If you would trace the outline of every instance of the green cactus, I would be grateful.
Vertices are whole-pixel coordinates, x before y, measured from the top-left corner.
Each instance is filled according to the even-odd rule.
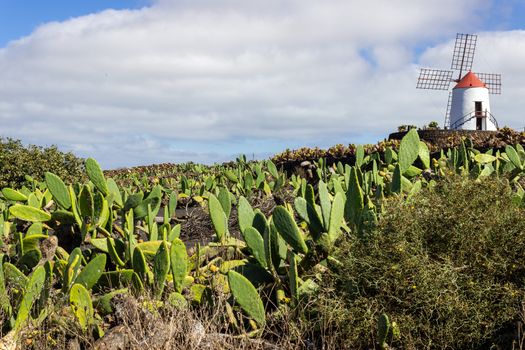
[[[278,232],[278,231],[273,222],[271,222],[267,230],[268,232],[268,238],[265,233],[264,239],[265,241],[265,251],[270,253],[266,253],[267,259],[270,258],[270,262],[268,264],[269,268],[273,264],[274,269],[278,270],[281,264],[287,257],[288,247],[285,241]],[[270,245],[267,249],[266,244]]]
[[[346,220],[349,224],[351,223],[357,226],[359,225],[360,218],[362,211],[364,207],[364,197],[362,189],[359,182],[356,168],[352,167],[349,172],[346,199],[344,214]]]
[[[3,269],[5,281],[6,286],[10,286],[13,289],[20,291],[26,288],[29,280],[17,267],[6,261],[3,265]]]
[[[331,204],[330,198],[328,190],[326,183],[321,180],[318,185],[318,191],[320,204],[321,208],[323,225],[325,233],[327,230],[328,232],[329,220],[330,220]]]
[[[92,193],[90,188],[85,184],[80,192],[78,200],[79,206],[79,214],[81,218],[84,225],[87,224],[93,223],[94,219],[94,201]],[[86,220],[90,220],[87,223]]]
[[[187,275],[188,267],[188,257],[186,247],[184,243],[180,239],[176,239],[171,242],[170,252],[171,272],[172,270],[174,288],[178,293],[182,292],[184,281]]]
[[[6,317],[6,319],[10,317],[12,312],[8,294],[7,293],[6,286],[6,282],[4,274],[3,262],[5,254],[0,253],[0,308]]]
[[[80,215],[77,204],[77,197],[75,192],[72,186],[69,186],[69,194],[71,202],[71,210],[76,221],[77,225],[81,227],[83,224],[83,220]]]
[[[68,189],[60,177],[50,172],[45,172],[45,180],[47,187],[60,207],[67,210],[71,207],[71,199],[69,194]]]
[[[125,250],[126,249],[125,245],[122,241],[108,237],[106,240],[107,248],[109,254],[112,260],[116,265],[120,267],[124,267],[126,265],[124,260]]]
[[[167,300],[169,304],[177,309],[183,309],[187,307],[188,303],[185,297],[179,292],[174,292],[170,293],[167,299]]]
[[[107,200],[103,197],[101,193],[97,193],[94,197],[94,218],[96,226],[101,228],[105,227],[109,219],[110,212],[109,211],[109,205]]]
[[[108,188],[106,180],[100,166],[96,160],[92,158],[88,158],[85,162],[85,166],[87,174],[90,180],[95,186],[104,196],[108,196]]]
[[[363,145],[358,145],[356,149],[356,159],[355,166],[359,168],[361,168],[363,164],[364,156],[364,149]]]
[[[141,204],[144,194],[141,192],[137,192],[128,196],[124,204],[124,206],[123,210],[126,212],[131,209],[137,208],[136,207],[140,204]]]
[[[106,315],[110,314],[114,312],[111,302],[113,298],[119,295],[126,294],[128,293],[128,288],[124,288],[120,289],[117,289],[110,292],[104,294],[93,301],[93,306],[101,315]]]
[[[391,184],[390,191],[393,193],[401,193],[402,189],[402,174],[401,169],[399,164],[400,163],[396,164],[392,178],[392,182]]]
[[[266,322],[265,311],[263,303],[257,291],[251,282],[245,277],[239,273],[232,270],[228,271],[228,280],[231,292],[236,301],[239,305],[246,313],[250,317],[262,328]]]
[[[15,204],[9,208],[9,213],[16,218],[24,221],[35,222],[45,222],[51,220],[51,215],[48,213],[42,210],[26,205]]]
[[[166,241],[162,241],[162,242],[154,258],[153,270],[154,278],[154,294],[157,298],[161,297],[164,289],[164,285],[168,274],[170,269],[170,253]]]
[[[246,228],[252,226],[255,214],[253,209],[245,197],[241,196],[238,200],[238,207],[237,205],[238,213],[238,217],[239,227],[242,234]]]
[[[260,210],[261,209],[255,209],[254,212],[255,214],[253,218],[253,225],[252,225],[258,232],[263,233],[266,229],[268,222],[265,216]]]
[[[134,214],[133,210],[129,210],[124,216],[125,216],[125,224],[124,229],[125,237],[127,240],[127,249],[125,249],[126,255],[130,260],[133,255],[133,251],[137,243],[136,241],[135,234],[135,227]]]
[[[384,313],[379,316],[378,322],[377,337],[378,344],[381,349],[385,349],[388,347],[387,340],[388,335],[389,337],[390,329],[390,322],[388,316]]]
[[[90,261],[80,272],[75,280],[75,284],[80,284],[89,290],[93,287],[101,276],[105,269],[106,263],[106,254],[99,254]]]
[[[118,288],[127,287],[131,286],[135,295],[140,295],[143,291],[143,284],[141,280],[137,274],[131,269],[121,269],[123,270],[104,272],[95,286],[95,290],[111,289]]]
[[[147,216],[150,213],[153,213],[149,215],[156,215],[159,209],[161,202],[161,195],[157,191],[153,192],[153,190],[142,202],[133,209],[134,213],[135,219],[141,219]]]
[[[418,154],[419,158],[423,164],[425,169],[429,169],[430,167],[430,152],[428,146],[422,141],[419,142],[419,147]]]
[[[459,155],[461,167],[459,170],[460,170],[462,174],[468,174],[469,170],[469,155],[464,141],[462,141],[459,148]]]
[[[417,158],[419,154],[420,145],[420,141],[419,136],[416,129],[412,129],[402,138],[399,149],[398,163],[402,174],[412,165]]]
[[[80,248],[78,247],[73,250],[69,256],[68,261],[63,272],[62,292],[66,293],[72,285],[78,274],[78,272],[81,266],[82,253]]]
[[[478,164],[489,164],[494,162],[497,158],[489,154],[484,153],[480,153],[475,156],[474,159]]]
[[[27,202],[29,206],[31,206],[35,208],[39,208],[41,207],[41,203],[37,196],[33,193],[30,193],[28,197],[28,198]]]
[[[308,248],[299,230],[295,221],[287,209],[282,206],[277,206],[273,212],[272,219],[278,232],[283,238],[292,248],[298,252],[306,254],[308,252]]]
[[[345,207],[345,199],[342,193],[338,192],[335,196],[331,208],[330,217],[329,221],[328,234],[331,241],[334,242],[338,238],[341,231],[341,226],[343,222]]]
[[[112,202],[116,204],[118,207],[122,208],[123,206],[123,199],[117,184],[116,183],[112,178],[108,178],[107,181],[107,185],[108,191],[112,199]]]
[[[30,317],[30,312],[34,303],[38,300],[42,291],[44,285],[46,274],[44,266],[38,266],[33,272],[29,278],[18,309],[14,328],[16,331],[20,331],[21,327],[24,326]]]
[[[288,274],[290,287],[290,291],[292,298],[292,305],[293,307],[297,306],[298,300],[299,278],[298,274],[297,259],[296,255],[290,251],[288,253],[288,259],[289,265]]]
[[[279,174],[277,168],[274,163],[270,160],[267,160],[266,164],[268,169],[268,170],[272,176],[273,177],[276,179],[279,178]]]
[[[182,225],[178,224],[171,229],[168,235],[167,240],[171,242],[172,241],[175,239],[178,239],[180,236],[181,230],[181,226]]]
[[[219,241],[224,242],[228,236],[227,218],[222,206],[217,198],[212,194],[210,194],[208,203],[209,207],[209,212],[215,232]]]
[[[324,230],[321,220],[317,212],[313,206],[302,197],[296,197],[294,201],[294,205],[295,209],[298,214],[307,224],[309,228],[310,233],[315,241],[319,236]]]
[[[1,192],[6,199],[12,201],[26,202],[28,199],[28,197],[20,192],[10,188],[3,188]]]
[[[226,188],[222,187],[219,190],[218,196],[217,198],[219,201],[227,218],[229,218],[231,211],[232,204],[231,202],[230,193]]]
[[[169,194],[168,209],[169,217],[171,218],[175,216],[176,214],[176,210],[178,198],[177,192],[173,191]]]
[[[42,254],[39,248],[34,248],[30,249],[25,249],[25,253],[22,256],[18,262],[19,266],[28,270],[32,269],[38,264],[42,257]]]
[[[233,171],[229,170],[225,170],[224,172],[224,176],[230,181],[236,183],[238,183],[239,182],[238,178]]]
[[[86,331],[93,321],[94,315],[93,303],[92,302],[91,297],[88,291],[83,285],[75,283],[72,287],[70,292],[69,297],[70,304],[74,314],[79,322],[82,330]]]
[[[146,281],[148,277],[149,268],[145,258],[144,254],[140,248],[139,247],[135,247],[133,252],[132,265],[133,269],[138,276],[139,276],[141,280]]]
[[[524,166],[521,161],[520,157],[518,153],[514,148],[513,146],[509,145],[508,144],[505,148],[505,152],[509,159],[515,167],[522,171],[524,170]]]
[[[258,230],[252,227],[247,227],[244,232],[244,237],[247,245],[250,250],[255,258],[259,263],[262,267],[267,268],[267,263],[265,251],[265,243],[261,234]]]

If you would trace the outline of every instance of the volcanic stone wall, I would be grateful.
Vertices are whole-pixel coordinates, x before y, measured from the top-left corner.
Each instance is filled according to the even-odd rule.
[[[495,135],[499,132],[495,131],[466,130],[463,130],[427,129],[429,130],[418,130],[419,138],[433,144],[440,144],[444,143],[451,137],[462,136],[476,138],[484,138]],[[389,136],[389,140],[401,140],[402,138],[408,131],[392,133]]]

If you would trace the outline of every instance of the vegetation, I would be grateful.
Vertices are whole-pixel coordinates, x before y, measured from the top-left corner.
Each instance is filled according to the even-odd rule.
[[[352,348],[368,348],[377,340],[373,331],[381,314],[387,314],[395,330],[386,340],[393,347],[407,349],[443,348],[458,349],[476,349],[498,347],[507,349],[518,348],[516,321],[523,317],[525,267],[523,263],[525,235],[524,209],[515,207],[508,183],[496,180],[477,183],[460,178],[453,177],[442,181],[433,188],[423,190],[408,201],[393,198],[385,203],[384,214],[377,228],[365,238],[349,237],[335,255],[343,265],[338,271],[332,272],[314,305],[310,304],[308,309],[316,309],[315,322],[322,325],[324,334],[331,334],[331,343],[352,344]]]
[[[71,153],[60,152],[56,146],[47,147],[45,148],[33,145],[25,146],[18,140],[0,138],[0,188],[9,187],[21,188],[23,185],[30,187],[34,181],[43,181],[45,171],[52,172],[59,176],[68,183],[82,180],[84,175],[83,160],[75,156]]]
[[[498,150],[503,151],[507,145],[515,146],[516,144],[525,145],[525,132],[519,132],[509,128],[502,128],[497,132],[475,131],[470,133],[467,139],[464,134],[458,133],[448,133],[438,140],[431,142],[424,141],[430,152],[433,158],[439,158],[441,151],[447,152],[448,149],[460,147],[462,143],[465,143],[471,148],[484,152],[491,150],[495,151]],[[287,150],[274,156],[271,160],[277,165],[286,167],[293,166],[305,160],[312,161],[317,161],[323,157],[329,164],[340,162],[354,164],[358,147],[354,144],[346,145],[338,144],[326,150],[315,148],[301,148],[297,150]],[[369,155],[377,152],[383,154],[388,147],[398,152],[400,143],[398,140],[385,140],[373,145],[363,145],[365,155]],[[399,131],[407,131],[417,128],[414,126],[401,126]]]
[[[525,149],[519,144],[479,152],[470,140],[431,157],[429,146],[421,141],[413,128],[396,147],[384,142],[380,151],[355,145],[353,163],[330,163],[322,158],[310,165],[311,176],[281,172],[273,161],[247,162],[243,156],[233,163],[206,167],[194,164],[168,165],[104,173],[94,159],[84,161],[87,180],[70,183],[50,170],[29,185],[4,187],[1,192],[0,319],[3,345],[19,343],[38,349],[75,346],[144,347],[140,339],[149,339],[152,348],[161,343],[177,347],[213,346],[255,348],[321,346],[340,349],[342,343],[351,348],[386,348],[390,345],[411,348],[473,347],[496,344],[507,345],[520,338],[510,327],[520,320],[523,278],[521,263],[523,227],[519,220],[524,202]],[[161,336],[148,338],[154,324],[166,325]],[[172,325],[185,316],[186,325]],[[475,199],[465,201],[474,190]]]

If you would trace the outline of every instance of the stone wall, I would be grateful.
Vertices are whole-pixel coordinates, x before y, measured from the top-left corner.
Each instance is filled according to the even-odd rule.
[[[469,136],[473,137],[477,136],[488,137],[492,135],[496,135],[498,131],[464,130],[426,129],[428,130],[418,130],[419,138],[433,144],[439,144],[443,142],[447,139],[452,136]],[[401,140],[402,138],[408,131],[402,132],[397,132],[389,134],[389,140]]]

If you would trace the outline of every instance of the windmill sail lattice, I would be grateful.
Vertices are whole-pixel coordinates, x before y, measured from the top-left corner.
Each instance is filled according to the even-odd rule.
[[[477,35],[457,33],[456,40],[454,48],[451,69],[460,70],[458,79],[462,79],[461,78],[463,71],[471,70],[477,41]]]
[[[420,89],[446,90],[448,90],[452,77],[453,71],[446,70],[428,69],[421,69],[421,70],[416,87]]]
[[[491,94],[501,94],[501,75],[499,74],[485,73],[475,73],[481,81],[483,81]]]

